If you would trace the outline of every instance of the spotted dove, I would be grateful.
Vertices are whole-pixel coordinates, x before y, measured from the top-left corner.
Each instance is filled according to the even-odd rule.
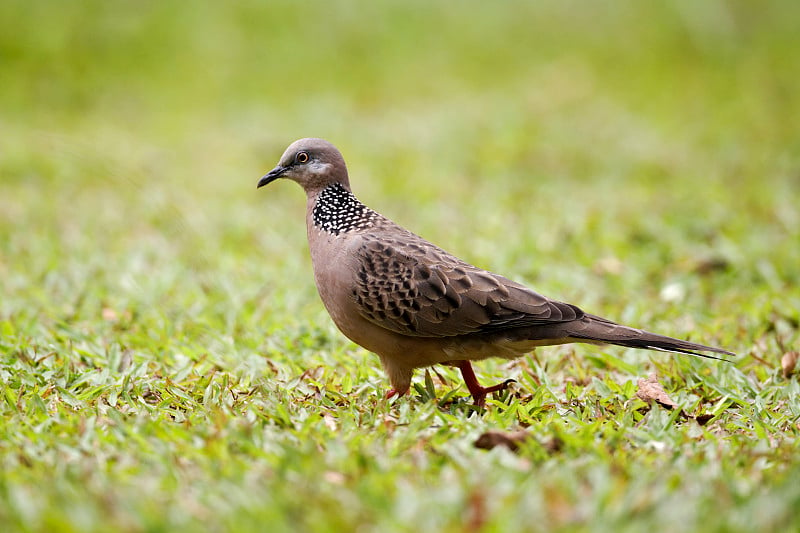
[[[465,262],[398,225],[360,202],[352,193],[342,153],[325,140],[306,137],[289,145],[276,167],[258,181],[259,188],[279,178],[289,178],[302,186],[307,196],[307,232],[316,285],[322,301],[336,325],[349,339],[379,356],[392,387],[386,398],[408,392],[414,369],[442,363],[458,367],[476,404],[482,405],[487,394],[504,389],[511,380],[491,387],[480,386],[469,362],[490,357],[517,358],[539,346],[578,342],[677,352],[715,359],[719,358],[699,352],[735,355],[725,350],[660,335],[619,324],[585,312],[576,306],[547,298],[518,283]]]

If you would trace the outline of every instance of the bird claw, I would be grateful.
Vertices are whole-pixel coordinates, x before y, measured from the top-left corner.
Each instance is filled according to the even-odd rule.
[[[488,387],[473,387],[470,391],[474,401],[474,405],[477,407],[484,407],[486,396],[490,393],[502,391],[508,388],[509,385],[517,381],[513,379],[507,379],[501,383]]]
[[[475,407],[483,407],[486,396],[490,393],[505,390],[510,384],[516,381],[513,379],[507,379],[501,383],[490,387],[484,387],[480,385],[469,361],[465,360],[454,361],[454,366],[460,369],[466,385],[474,400]]]

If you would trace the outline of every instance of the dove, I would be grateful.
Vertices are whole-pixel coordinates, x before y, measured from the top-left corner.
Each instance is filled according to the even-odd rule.
[[[289,145],[276,166],[258,181],[258,189],[280,178],[297,182],[306,194],[306,228],[315,281],[321,301],[339,330],[349,339],[378,356],[392,386],[385,397],[401,396],[408,392],[415,369],[444,363],[458,368],[476,405],[484,405],[487,394],[504,390],[513,379],[486,388],[480,384],[470,363],[492,357],[511,359],[521,357],[538,347],[568,343],[608,344],[626,347],[682,353],[713,359],[727,360],[709,353],[733,356],[734,352],[665,336],[631,327],[585,312],[575,305],[548,298],[519,283],[466,262],[404,228],[360,202],[353,193],[343,155],[333,144],[319,138],[304,138]],[[502,237],[506,240],[514,228]]]

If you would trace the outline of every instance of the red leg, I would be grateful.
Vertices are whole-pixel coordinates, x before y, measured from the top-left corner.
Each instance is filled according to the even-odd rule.
[[[400,397],[404,395],[407,391],[407,390],[403,391],[399,391],[395,389],[391,389],[386,392],[386,393],[384,397],[385,400],[388,400],[395,396]]]
[[[451,362],[460,369],[466,385],[474,400],[475,406],[483,406],[487,395],[492,392],[501,391],[507,388],[509,384],[516,380],[509,379],[499,384],[489,387],[484,387],[480,385],[474,372],[470,362],[466,360],[460,360]]]

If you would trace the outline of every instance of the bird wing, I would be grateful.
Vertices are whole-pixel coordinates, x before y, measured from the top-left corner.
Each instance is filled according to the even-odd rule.
[[[573,305],[551,300],[517,283],[464,262],[410,232],[404,232],[402,236],[377,238],[365,235],[357,252],[356,286],[353,295],[361,315],[368,320],[387,329],[404,335],[424,337],[444,337],[505,330],[573,321],[584,317],[583,311]]]

